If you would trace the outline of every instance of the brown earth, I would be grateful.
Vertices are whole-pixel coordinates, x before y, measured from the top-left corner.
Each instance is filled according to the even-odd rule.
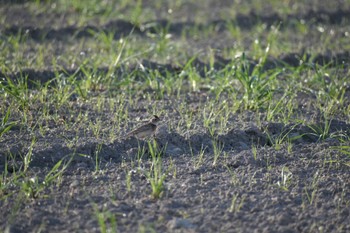
[[[116,229],[121,232],[248,232],[350,232],[350,157],[331,148],[342,144],[339,138],[330,138],[323,140],[313,135],[311,129],[301,124],[286,124],[263,121],[259,127],[255,120],[265,113],[243,112],[232,114],[227,123],[228,132],[217,136],[217,143],[222,146],[222,153],[214,166],[213,137],[200,125],[194,131],[181,133],[167,127],[167,121],[178,121],[181,117],[176,110],[181,101],[187,101],[189,105],[200,108],[211,95],[204,92],[182,94],[183,100],[173,101],[170,97],[158,100],[154,103],[166,110],[163,123],[157,133],[156,139],[160,148],[164,148],[162,162],[166,175],[164,191],[159,199],[153,198],[146,170],[150,170],[151,160],[147,152],[141,160],[141,165],[137,165],[137,153],[139,146],[145,143],[134,138],[126,139],[119,138],[110,142],[103,138],[97,139],[90,130],[81,129],[79,135],[55,122],[47,122],[45,136],[37,130],[34,135],[37,141],[33,150],[33,156],[27,176],[38,176],[40,182],[59,160],[66,157],[65,163],[75,154],[74,158],[58,183],[43,190],[38,196],[19,202],[16,194],[0,200],[0,224],[2,231],[17,232],[99,232],[101,228],[96,215],[97,209],[104,212],[107,226],[113,226],[108,214],[116,221]],[[95,30],[97,26],[92,24],[82,27],[65,25],[63,16],[57,18],[62,19],[62,27],[53,30],[50,26],[58,16],[36,15],[27,15],[20,3],[1,8],[1,13],[8,12],[7,24],[0,27],[1,34],[12,35],[25,32],[29,39],[64,40],[73,35],[77,37],[90,37],[88,30]],[[260,15],[254,12],[235,16],[240,28],[247,30],[260,21],[270,24],[287,19],[303,19],[336,26],[344,20],[349,21],[350,10],[341,8],[342,1],[336,1],[340,7],[331,13],[321,7],[317,10],[312,7],[297,15],[280,16],[275,13]],[[33,135],[22,126],[13,128],[0,139],[0,171],[5,172],[5,163],[10,174],[17,172],[22,168],[21,155],[28,152]],[[87,103],[72,96],[69,103],[75,108],[89,112],[88,118],[93,122],[99,118],[103,123],[103,130],[110,132],[112,113],[107,107],[100,112],[93,111],[92,102]],[[344,63],[344,70],[348,68],[350,56],[348,51],[337,51],[329,54],[307,55],[311,63],[338,65]],[[291,54],[268,58],[265,69],[286,64],[299,66],[301,51]],[[335,116],[330,127],[329,134],[350,136],[350,127],[347,116]],[[116,32],[116,39],[130,32],[134,25],[126,21],[116,20],[103,25],[101,29]],[[28,79],[45,83],[56,75],[50,68],[43,70],[35,70],[28,68],[21,71],[28,75]],[[145,60],[141,63],[148,69],[158,69],[162,72],[180,72],[182,67]],[[275,138],[286,132],[298,138],[277,148],[272,145],[271,138]],[[140,97],[137,108],[130,110],[130,115],[148,117],[145,106],[150,105]],[[57,111],[64,121],[74,122],[77,116],[71,115],[72,109],[51,109]],[[190,21],[172,24],[169,31],[175,35],[191,24]],[[214,67],[220,69],[230,62],[218,56]],[[193,64],[202,72],[209,65],[197,59]],[[132,65],[119,68],[118,73],[132,71],[139,68]],[[308,103],[314,96],[300,94],[300,103]],[[207,24],[215,24],[224,31],[223,21],[213,19]],[[99,159],[100,172],[94,172],[96,151]],[[318,113],[301,110],[302,115],[312,118]],[[136,28],[134,32],[143,37],[148,29]],[[67,139],[72,140],[79,136],[73,147],[67,145]],[[15,71],[7,76],[15,79],[19,74]],[[166,25],[166,20],[158,19],[156,23]],[[10,187],[7,192],[17,191],[19,187]],[[128,191],[127,177],[131,178],[131,187]],[[203,161],[199,162],[199,155],[203,150]],[[106,67],[99,67],[99,72],[106,72]],[[125,131],[135,125],[125,125]],[[252,66],[258,62],[251,58]],[[282,188],[283,178],[288,179]],[[125,132],[115,132],[119,137]],[[256,157],[252,148],[256,148]],[[76,72],[68,69],[68,73]],[[350,95],[348,89],[345,96]]]

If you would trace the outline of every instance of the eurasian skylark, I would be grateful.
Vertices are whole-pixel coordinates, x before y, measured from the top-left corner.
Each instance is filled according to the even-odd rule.
[[[154,115],[152,119],[147,123],[135,129],[126,135],[126,139],[127,138],[131,136],[134,136],[139,139],[143,139],[148,138],[155,135],[156,130],[157,128],[157,124],[160,120],[160,118],[156,115]]]

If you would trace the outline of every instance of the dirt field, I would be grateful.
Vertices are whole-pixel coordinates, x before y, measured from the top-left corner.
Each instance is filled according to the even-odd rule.
[[[310,232],[350,232],[350,24],[350,1],[281,1],[205,1],[199,3],[192,1],[88,1],[81,3],[66,1],[18,1],[11,3],[4,1],[0,3],[0,48],[1,52],[0,83],[0,173],[0,232]],[[147,140],[125,137],[126,133],[148,120],[154,113],[161,117],[155,137]]]

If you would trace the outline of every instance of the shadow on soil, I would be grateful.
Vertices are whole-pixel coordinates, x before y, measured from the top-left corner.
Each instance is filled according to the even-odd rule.
[[[223,20],[215,20],[206,24],[202,24],[198,25],[193,22],[177,22],[173,23],[166,20],[158,20],[145,23],[139,26],[124,20],[117,20],[111,21],[101,26],[94,26],[90,25],[82,27],[69,26],[64,28],[54,29],[47,27],[42,28],[34,26],[27,26],[23,27],[14,25],[3,29],[3,34],[8,36],[15,35],[21,35],[27,38],[40,41],[45,40],[64,40],[69,37],[79,38],[86,37],[92,37],[97,33],[101,32],[110,33],[114,33],[114,39],[118,39],[129,34],[131,32],[145,37],[149,33],[156,33],[158,28],[167,28],[169,33],[171,33],[176,36],[181,36],[184,30],[196,27],[200,30],[210,27],[214,27],[218,32],[226,30],[228,24],[233,24],[244,30],[250,30],[255,26],[262,23],[268,26],[275,25],[280,25],[280,29],[284,30],[284,24],[292,24],[286,27],[290,29],[293,23],[302,20],[307,24],[311,24],[315,25],[320,24],[338,25],[342,23],[350,20],[350,10],[339,9],[339,10],[333,12],[329,12],[321,10],[317,11],[311,10],[305,14],[289,15],[282,17],[275,13],[267,15],[259,15],[252,11],[248,14],[238,14],[235,19],[227,21]]]
[[[175,157],[185,154],[192,154],[197,155],[202,152],[206,154],[213,154],[215,149],[213,143],[221,153],[226,152],[228,153],[233,152],[238,153],[245,150],[249,150],[253,147],[275,146],[278,143],[284,143],[288,141],[293,144],[304,144],[315,143],[321,141],[321,136],[316,133],[309,127],[302,125],[284,125],[280,123],[268,123],[260,129],[258,127],[252,126],[242,129],[232,129],[227,134],[211,136],[209,133],[201,134],[196,134],[186,137],[174,132],[162,133],[156,137],[156,140],[160,151],[163,151],[163,156]],[[123,161],[128,161],[140,159],[140,151],[143,151],[142,159],[150,156],[147,141],[140,141],[133,137],[126,139],[120,139],[108,144],[100,143],[93,139],[87,140],[73,149],[63,145],[59,142],[55,142],[55,138],[51,138],[52,142],[50,147],[39,147],[34,149],[31,163],[31,167],[51,167],[66,155],[74,156],[73,165],[76,164],[94,169],[97,160],[102,167],[108,163],[119,163]],[[16,145],[8,150],[7,157],[1,156],[0,171],[4,170],[5,158],[8,162],[8,170],[11,172],[22,169],[23,154],[27,154],[20,145]],[[350,137],[350,126],[344,122],[335,120],[331,122],[328,134],[329,136],[325,139],[329,145],[335,145],[339,144],[338,139],[332,137],[332,135],[339,137]],[[323,127],[323,123],[314,126],[319,128]]]

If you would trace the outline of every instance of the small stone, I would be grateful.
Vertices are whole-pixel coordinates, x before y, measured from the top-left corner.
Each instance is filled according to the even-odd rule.
[[[78,180],[74,180],[70,185],[69,187],[71,188],[75,188],[75,187],[79,186],[79,181]]]

